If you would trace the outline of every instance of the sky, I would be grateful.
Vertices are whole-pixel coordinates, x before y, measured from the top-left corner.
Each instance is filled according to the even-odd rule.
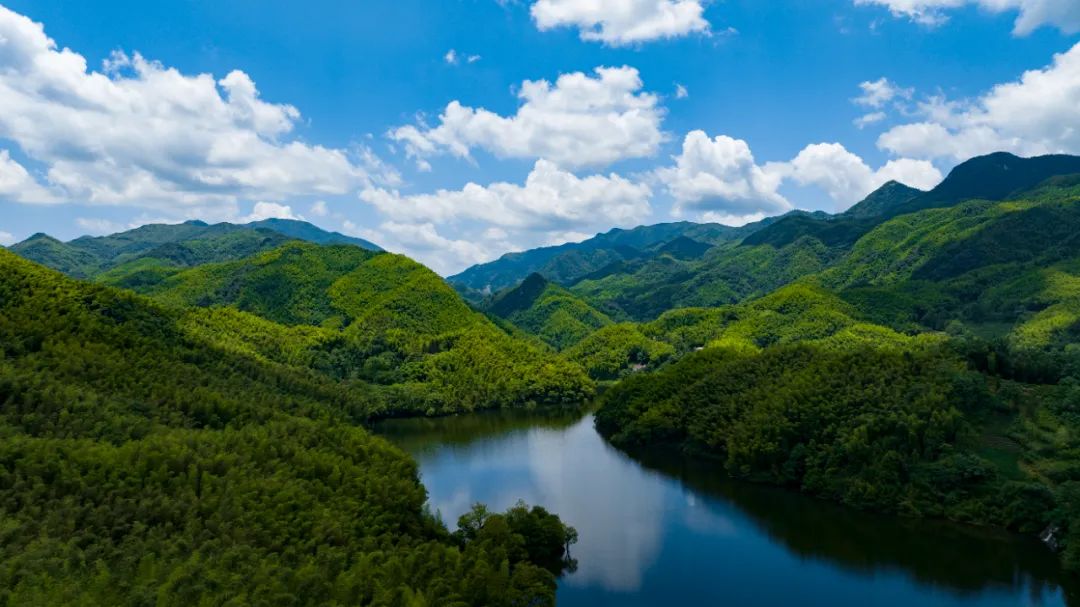
[[[210,222],[290,217],[363,238],[420,260],[445,276],[516,250],[580,240],[612,228],[681,220],[740,224],[795,209],[842,211],[891,179],[927,190],[967,157],[1003,150],[1025,155],[1080,152],[1080,0],[305,0],[139,0],[0,0],[0,245],[10,245],[41,231],[62,239],[111,233],[150,223],[200,219]]]

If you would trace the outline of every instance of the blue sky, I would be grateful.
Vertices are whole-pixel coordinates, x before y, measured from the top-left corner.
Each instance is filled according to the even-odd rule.
[[[129,1],[0,0],[0,243],[9,244],[41,230],[61,238],[115,231],[146,222],[292,216],[373,240],[450,273],[510,250],[577,239],[612,227],[684,219],[739,223],[794,208],[842,210],[891,177],[927,188],[963,158],[1004,148],[1024,155],[1080,149],[1080,4],[1072,0],[598,0],[396,0],[283,2],[239,0]]]

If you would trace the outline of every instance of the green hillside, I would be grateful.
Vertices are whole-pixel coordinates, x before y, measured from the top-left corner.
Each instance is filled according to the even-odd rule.
[[[234,260],[273,248],[293,239],[322,244],[349,244],[373,251],[382,250],[370,242],[322,230],[306,222],[280,219],[269,219],[245,224],[222,223],[211,225],[198,221],[190,221],[179,224],[150,224],[112,235],[96,237],[84,236],[65,243],[43,234],[38,234],[9,248],[23,257],[78,278],[89,278],[108,273],[104,280],[125,287],[125,281],[143,282],[171,268],[184,268],[206,263]]]
[[[553,543],[537,530],[556,534],[555,545],[566,543],[567,531],[542,510],[515,509],[489,519],[479,534],[452,535],[422,507],[426,498],[414,464],[401,452],[353,424],[376,408],[375,399],[356,383],[334,381],[311,369],[247,354],[211,329],[222,319],[207,311],[168,309],[131,293],[75,281],[0,250],[0,508],[4,540],[0,547],[0,603],[7,605],[109,604],[114,605],[268,604],[291,605],[405,604],[418,595],[440,604],[502,605],[553,604],[557,567],[547,549]],[[230,329],[242,327],[230,316]]]
[[[896,208],[925,193],[924,192],[895,181],[889,181],[860,202],[845,211],[842,215],[855,218],[862,219],[885,216],[889,214]]]
[[[293,241],[279,248],[238,261],[203,265],[173,275],[140,291],[175,308],[195,307],[244,312],[308,335],[306,349],[312,359],[304,362],[336,378],[360,379],[389,389],[388,401],[396,411],[445,412],[542,403],[580,403],[591,394],[591,384],[580,368],[533,344],[505,332],[481,314],[471,309],[450,286],[433,272],[403,256],[372,252],[346,245],[321,246]]]
[[[489,312],[506,320],[528,333],[536,336],[559,351],[576,344],[598,329],[611,324],[610,319],[561,287],[550,282],[538,274],[532,274],[518,286],[496,296],[487,308]]]
[[[656,249],[683,238],[705,245],[713,245],[738,239],[756,229],[758,224],[737,229],[717,224],[697,224],[689,221],[640,227],[628,230],[615,229],[582,242],[542,248],[516,253],[510,253],[493,262],[474,266],[459,274],[448,278],[449,282],[464,294],[477,298],[515,286],[532,274],[536,273],[551,281],[564,285],[572,284],[586,276],[611,265],[656,256]]]
[[[1000,526],[1028,533],[1052,529],[1063,545],[1066,565],[1080,569],[1080,464],[1080,418],[1076,414],[1080,360],[1080,182],[1073,175],[1046,176],[1045,167],[1072,166],[1061,158],[1037,159],[1036,164],[1001,165],[998,155],[960,167],[941,191],[961,197],[959,183],[977,184],[971,166],[990,172],[1018,169],[1018,176],[987,175],[987,183],[971,188],[996,200],[954,200],[910,213],[869,219],[789,217],[755,233],[737,246],[716,246],[699,266],[684,265],[654,288],[657,293],[710,276],[730,260],[741,258],[753,280],[742,284],[735,273],[719,279],[734,305],[670,309],[651,322],[629,326],[650,339],[671,346],[680,358],[653,371],[630,376],[601,395],[597,427],[616,444],[632,450],[665,443],[722,462],[730,475],[784,485],[860,508]],[[620,301],[630,287],[647,296],[647,285],[615,275],[573,287],[592,301]],[[733,285],[766,285],[771,280],[785,283],[768,293]],[[625,280],[623,291],[601,292],[596,285]],[[839,238],[846,226],[866,233]],[[751,258],[768,262],[754,268]]]
[[[1022,159],[1009,155],[990,155],[961,164],[936,189],[925,193],[894,183],[887,184],[846,213],[835,216],[794,212],[762,225],[736,242],[719,243],[697,259],[649,258],[612,265],[569,285],[572,292],[616,320],[648,321],[674,308],[727,305],[762,296],[790,282],[822,273],[835,266],[848,268],[844,273],[878,272],[875,245],[890,229],[898,239],[907,237],[913,222],[921,224],[937,218],[969,216],[968,222],[989,222],[996,226],[983,233],[980,243],[958,239],[915,278],[938,280],[967,271],[974,264],[1009,263],[1033,254],[1030,249],[1042,247],[1037,233],[1046,227],[1055,243],[1074,226],[1072,217],[1061,217],[1062,209],[1054,211],[1044,205],[1071,201],[1075,178],[1054,171],[1072,171],[1079,160],[1074,157],[1045,157]],[[981,213],[1001,200],[1025,201],[1026,212],[1012,217]],[[903,268],[914,260],[905,257],[885,255],[886,260]],[[952,238],[950,230],[963,231],[959,220],[937,237]],[[925,241],[918,249],[920,255],[928,254]],[[993,199],[982,203],[970,202],[981,197]],[[913,214],[902,215],[903,210],[916,210]]]

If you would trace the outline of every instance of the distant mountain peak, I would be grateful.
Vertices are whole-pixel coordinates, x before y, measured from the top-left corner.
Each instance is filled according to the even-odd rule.
[[[890,180],[842,214],[847,217],[861,218],[878,217],[886,214],[890,209],[907,202],[926,192],[909,186],[894,180]]]
[[[665,243],[656,249],[657,253],[669,255],[677,259],[686,260],[698,259],[704,255],[713,245],[695,240],[685,235],[681,235],[676,238]]]
[[[515,287],[497,295],[489,308],[491,312],[498,316],[505,318],[517,311],[528,309],[548,288],[551,282],[539,273],[533,272]]]
[[[294,238],[320,244],[350,244],[374,251],[382,251],[383,249],[370,241],[323,229],[306,221],[290,219],[270,218],[248,223],[243,226],[255,229],[260,228],[266,228]]]

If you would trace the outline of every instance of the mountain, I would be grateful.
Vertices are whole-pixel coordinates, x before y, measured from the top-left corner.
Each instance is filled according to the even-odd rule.
[[[1055,171],[1073,171],[1080,162],[1080,158],[1056,156],[1020,159],[1003,153],[974,159],[957,167],[941,185],[926,193],[897,184],[887,184],[846,213],[834,216],[821,213],[793,212],[765,224],[738,241],[717,244],[696,261],[640,259],[611,265],[569,285],[572,292],[614,319],[647,321],[673,308],[725,305],[760,296],[800,278],[816,274],[843,261],[871,233],[894,217],[901,220],[907,210],[917,213],[954,207],[979,198],[1009,199],[1039,197],[1043,191],[1059,197],[1071,178],[1071,173],[1055,175]],[[988,259],[1008,253],[1004,246],[995,251],[992,238],[985,253]],[[957,249],[952,265],[960,264],[967,254]],[[856,272],[872,265],[868,258],[856,264]],[[903,222],[897,226],[896,238],[904,238]],[[982,184],[980,173],[992,187]]]
[[[652,247],[649,250],[657,255],[669,255],[677,259],[684,260],[689,260],[698,259],[704,256],[714,245],[695,240],[685,235],[682,235],[674,239]]]
[[[925,193],[921,190],[916,189],[895,181],[889,181],[864,199],[846,211],[842,215],[858,219],[865,219],[886,216],[894,209]]]
[[[981,165],[993,187],[946,186],[949,197],[981,195],[970,199],[941,198],[926,208],[895,214],[896,206],[853,240],[822,237],[833,232],[768,228],[787,237],[762,236],[764,229],[735,247],[717,246],[690,279],[680,279],[683,290],[725,260],[772,259],[770,253],[822,250],[821,264],[766,294],[752,293],[733,305],[668,310],[654,320],[626,328],[675,349],[671,362],[626,377],[600,394],[595,425],[612,443],[631,452],[663,446],[689,452],[723,467],[724,475],[777,484],[857,508],[1002,527],[1033,535],[1049,529],[1066,568],[1080,571],[1080,508],[1077,464],[1080,460],[1080,418],[1076,414],[1080,368],[1080,179],[1071,174],[1047,176],[1043,170],[1060,162],[1057,158],[1014,180],[1000,176],[1017,167],[992,161]],[[626,355],[614,347],[594,351],[594,358],[626,363]],[[973,185],[979,179],[965,169],[953,178]],[[851,226],[859,219],[825,219]],[[1070,172],[1072,163],[1061,161],[1057,168]],[[791,268],[787,263],[757,267]]]
[[[559,351],[576,344],[595,331],[612,323],[609,318],[563,288],[534,273],[525,279],[520,285],[496,296],[488,307],[487,311],[506,320],[528,333],[536,336]]]
[[[546,545],[538,546],[536,528],[554,529],[555,545],[565,545],[571,534],[552,514],[520,507],[486,520],[498,532],[457,539],[428,511],[416,464],[403,452],[364,430],[358,423],[377,411],[379,397],[358,383],[338,381],[294,361],[295,351],[272,360],[243,347],[236,335],[291,350],[286,334],[255,318],[233,313],[226,322],[213,310],[167,308],[132,293],[77,281],[0,249],[0,436],[0,513],[5,529],[0,551],[0,584],[5,605],[253,604],[322,604],[336,601],[392,604],[400,596],[421,596],[437,604],[500,605],[553,604],[556,585]]]
[[[64,243],[44,233],[36,233],[29,238],[8,248],[23,257],[37,262],[72,276],[81,277],[87,276],[96,270],[100,264],[98,256],[92,253]]]
[[[1050,155],[1027,158],[1022,158],[1009,153],[1001,152],[971,159],[955,167],[943,182],[930,191],[894,208],[890,215],[894,216],[929,208],[948,206],[968,200],[977,199],[997,201],[1009,199],[1031,190],[1052,177],[1080,174],[1080,157],[1065,155]]]
[[[282,246],[238,261],[202,265],[173,274],[162,281],[135,289],[176,309],[209,308],[227,314],[233,311],[256,316],[304,337],[312,356],[310,365],[336,378],[360,380],[389,388],[389,403],[399,412],[442,413],[536,403],[576,403],[588,397],[593,387],[580,368],[525,340],[507,333],[470,307],[438,274],[404,256],[369,251],[350,245],[321,245],[292,241]]]
[[[255,229],[268,229],[292,238],[318,244],[349,244],[373,251],[383,251],[380,247],[364,239],[347,236],[337,232],[326,231],[307,222],[296,220],[271,218],[242,225],[245,227]]]
[[[246,224],[223,223],[210,225],[200,221],[190,221],[179,224],[149,224],[128,231],[101,237],[84,236],[65,243],[42,234],[38,234],[9,248],[24,257],[78,278],[94,277],[108,270],[146,258],[157,260],[155,266],[189,267],[201,263],[236,259],[277,246],[292,238],[323,244],[350,244],[374,251],[382,250],[369,242],[322,230],[308,223],[291,220],[269,219]]]
[[[612,264],[636,259],[649,253],[647,249],[684,237],[708,246],[738,238],[756,227],[734,228],[717,224],[697,224],[689,222],[679,222],[640,227],[628,230],[615,229],[582,242],[535,249],[519,253],[510,253],[493,262],[474,266],[457,275],[450,277],[448,281],[466,295],[476,299],[515,285],[531,274],[537,273],[559,284],[572,284],[582,277]]]

